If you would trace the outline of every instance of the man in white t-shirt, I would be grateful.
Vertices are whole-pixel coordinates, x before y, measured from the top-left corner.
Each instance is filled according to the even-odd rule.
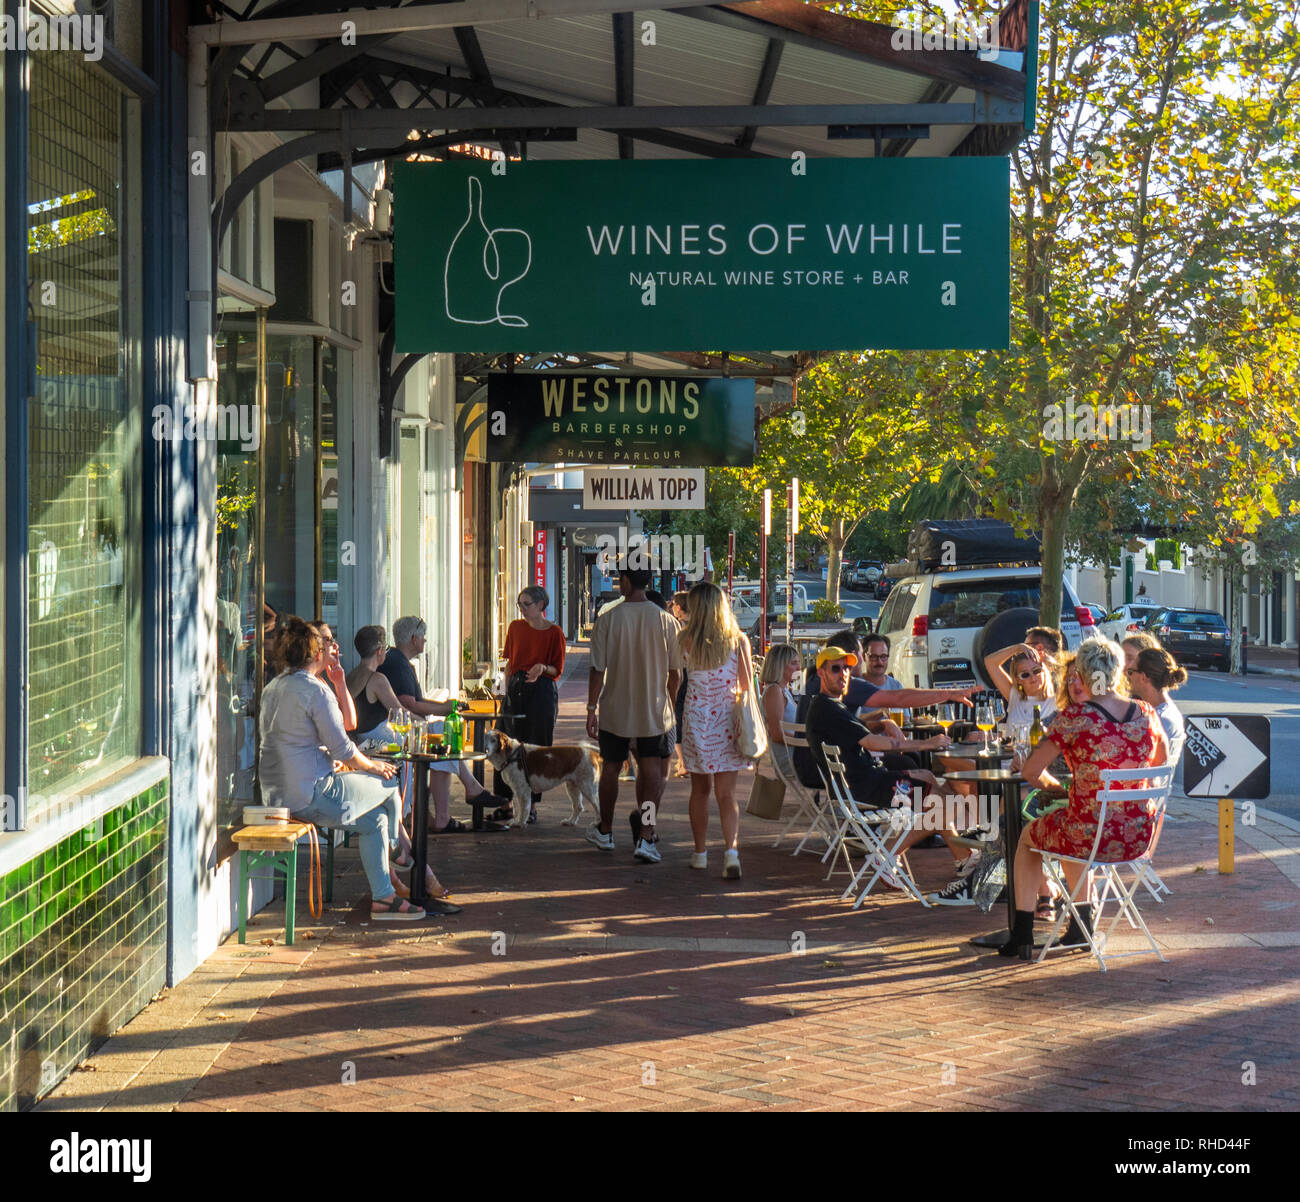
[[[677,639],[678,624],[667,612],[645,597],[652,577],[650,571],[620,568],[618,583],[623,601],[599,616],[592,634],[587,715],[587,735],[598,740],[602,764],[599,786],[600,819],[587,830],[587,840],[603,850],[614,850],[612,823],[619,790],[619,774],[635,740],[638,763],[636,794],[642,822],[634,853],[637,859],[652,864],[662,859],[656,845],[655,812],[663,787],[664,767],[671,752],[667,735],[676,722],[671,699],[677,695],[683,662]]]

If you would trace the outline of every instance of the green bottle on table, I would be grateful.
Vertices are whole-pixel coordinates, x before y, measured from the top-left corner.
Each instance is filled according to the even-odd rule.
[[[452,701],[451,710],[444,722],[444,739],[449,755],[458,756],[463,753],[463,737],[464,729],[463,722],[457,710],[458,702]]]

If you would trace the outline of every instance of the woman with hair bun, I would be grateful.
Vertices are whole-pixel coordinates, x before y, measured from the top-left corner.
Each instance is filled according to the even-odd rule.
[[[283,669],[263,690],[259,726],[261,744],[259,772],[264,804],[287,807],[295,820],[357,833],[361,860],[371,892],[370,918],[379,921],[410,921],[425,918],[425,911],[399,898],[389,875],[389,849],[397,850],[400,826],[400,795],[390,780],[396,771],[391,764],[374,762],[364,755],[345,731],[342,714],[333,692],[319,675],[331,661],[331,647],[318,629],[297,617],[289,617],[276,647]]]
[[[1058,755],[1063,755],[1072,772],[1067,805],[1035,819],[1023,828],[1015,856],[1014,878],[1016,899],[1034,898],[1042,876],[1042,853],[1087,857],[1097,839],[1100,804],[1095,799],[1102,786],[1102,770],[1161,766],[1168,762],[1168,741],[1151,705],[1142,700],[1131,700],[1123,686],[1123,650],[1108,638],[1084,640],[1065,668],[1064,691],[1058,712],[1021,771],[1029,788],[1042,787],[1046,770]],[[1098,850],[1099,861],[1125,860],[1148,849],[1153,838],[1151,806],[1140,802],[1110,803]],[[999,950],[1001,955],[1027,958],[1033,947],[1034,910],[1017,909],[1010,941]],[[1062,862],[1067,882],[1073,894],[1082,871],[1081,864]],[[1078,945],[1085,939],[1072,920],[1061,945]],[[1092,926],[1091,905],[1076,905],[1085,925]]]
[[[1181,713],[1169,695],[1170,691],[1178,689],[1189,678],[1186,672],[1163,647],[1141,649],[1135,658],[1134,664],[1125,669],[1131,693],[1136,698],[1152,706],[1163,727],[1169,743],[1169,763],[1177,763],[1180,759],[1185,739],[1184,721]]]

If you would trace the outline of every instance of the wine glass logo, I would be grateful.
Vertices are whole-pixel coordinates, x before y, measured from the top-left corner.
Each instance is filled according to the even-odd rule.
[[[530,324],[523,316],[502,312],[502,297],[507,288],[523,279],[531,268],[532,242],[530,235],[521,229],[503,228],[490,229],[482,216],[482,182],[471,176],[468,181],[467,212],[448,249],[444,270],[444,293],[447,318],[457,323],[482,325],[493,324],[521,328]]]

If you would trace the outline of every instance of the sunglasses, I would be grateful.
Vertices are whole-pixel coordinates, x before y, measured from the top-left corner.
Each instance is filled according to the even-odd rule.
[[[827,665],[826,668],[829,672],[836,674],[841,674],[849,672],[849,666],[845,664],[841,664],[839,665]]]
[[[1031,670],[1019,672],[1017,677],[1021,680],[1027,680],[1042,675],[1042,668],[1036,668]]]

